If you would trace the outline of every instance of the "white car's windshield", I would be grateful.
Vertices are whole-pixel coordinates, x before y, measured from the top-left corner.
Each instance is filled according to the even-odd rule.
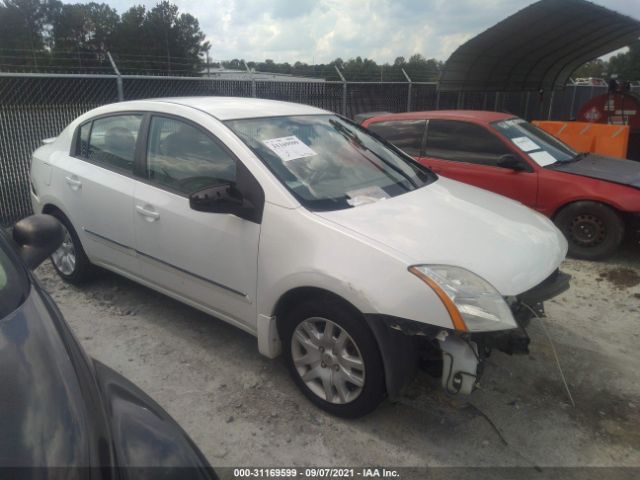
[[[543,167],[558,162],[566,162],[575,160],[578,156],[577,152],[573,150],[567,145],[543,130],[530,123],[518,118],[516,118],[492,123],[492,126],[539,165]]]
[[[235,120],[225,122],[256,154],[305,207],[315,210],[331,210],[351,207],[391,197],[414,190],[434,180],[435,175],[400,152],[358,126],[333,115],[309,115]]]

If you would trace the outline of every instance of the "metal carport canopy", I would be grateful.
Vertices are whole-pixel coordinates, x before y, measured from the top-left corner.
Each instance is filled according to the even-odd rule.
[[[537,91],[563,87],[576,69],[588,61],[628,45],[640,36],[640,22],[634,19],[584,0],[540,0],[514,14],[463,44],[447,60],[440,75],[439,89],[443,91]]]

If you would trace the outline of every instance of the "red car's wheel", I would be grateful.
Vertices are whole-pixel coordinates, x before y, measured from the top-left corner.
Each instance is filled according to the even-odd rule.
[[[563,208],[556,216],[554,220],[556,224],[566,237],[569,243],[569,255],[576,258],[595,260],[611,255],[619,246],[624,236],[624,223],[620,216],[615,210],[608,206],[600,203],[588,201],[579,201],[571,204]]]

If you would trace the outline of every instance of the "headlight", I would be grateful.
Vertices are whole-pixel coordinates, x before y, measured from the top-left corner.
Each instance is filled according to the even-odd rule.
[[[443,265],[419,265],[409,267],[409,271],[417,276],[433,289],[443,303],[451,317],[455,329],[461,331],[487,331],[511,329],[517,327],[511,311],[504,299],[492,285],[482,278],[469,271],[459,267]]]

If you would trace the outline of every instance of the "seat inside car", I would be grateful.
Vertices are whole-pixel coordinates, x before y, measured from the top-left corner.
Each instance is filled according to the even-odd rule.
[[[198,131],[190,127],[181,127],[158,142],[152,131],[150,144],[149,167],[150,178],[154,178],[165,184],[173,185],[187,179],[198,177],[204,180],[209,179],[208,183],[215,183],[219,180],[233,181],[235,177],[235,164],[231,157],[214,142]]]
[[[103,149],[92,147],[91,157],[96,160],[107,163],[125,170],[130,170],[132,165],[135,148],[135,138],[129,130],[123,127],[116,126],[110,128],[105,132]]]

